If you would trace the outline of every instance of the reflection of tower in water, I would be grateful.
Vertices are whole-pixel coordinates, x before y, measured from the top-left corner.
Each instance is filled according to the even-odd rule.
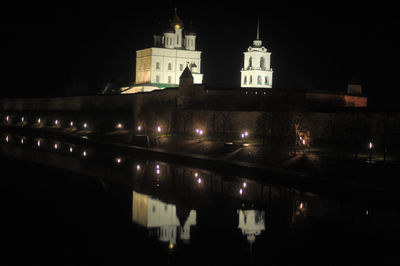
[[[139,193],[133,191],[132,206],[132,221],[140,225],[149,229],[157,229],[157,234],[159,241],[168,243],[169,248],[173,248],[176,244],[178,233],[178,227],[179,229],[179,238],[185,243],[190,243],[190,227],[196,225],[196,211],[191,209],[187,215],[178,215],[176,205],[166,203],[160,200],[152,198],[151,196]],[[182,226],[181,221],[185,220]]]

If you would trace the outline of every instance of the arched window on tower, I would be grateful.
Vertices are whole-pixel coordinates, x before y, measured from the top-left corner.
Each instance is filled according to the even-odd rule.
[[[261,75],[258,75],[257,78],[257,85],[261,85],[262,83],[262,79]]]
[[[172,70],[172,64],[170,63],[168,63],[168,70]]]
[[[247,76],[245,76],[244,79],[244,84],[247,84]]]
[[[264,57],[261,57],[260,60],[260,68],[263,69],[265,68],[265,61]]]
[[[250,76],[249,79],[249,84],[252,84],[252,76]]]
[[[250,70],[252,67],[252,57],[250,57],[249,60],[249,66],[248,66]]]
[[[160,62],[156,62],[156,69],[159,70],[160,68]]]
[[[265,80],[264,83],[265,85],[269,85],[268,78],[269,77],[265,76]]]

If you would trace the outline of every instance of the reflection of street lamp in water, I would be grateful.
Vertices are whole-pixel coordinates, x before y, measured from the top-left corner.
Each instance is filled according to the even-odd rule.
[[[372,149],[373,145],[371,141],[369,143],[369,163],[372,163]]]

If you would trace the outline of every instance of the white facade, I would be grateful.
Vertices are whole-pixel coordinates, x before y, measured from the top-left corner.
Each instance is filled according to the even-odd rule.
[[[153,228],[157,228],[158,230],[157,234],[160,241],[169,243],[173,247],[176,243],[178,233],[181,240],[185,242],[190,242],[190,227],[196,225],[197,214],[195,210],[191,210],[185,221],[178,221],[176,206],[172,204],[169,204],[153,198],[151,196],[133,191],[132,200],[132,221],[142,226],[150,229]]]
[[[183,31],[184,27],[183,23],[177,14],[177,10],[175,8],[175,14],[172,20],[170,21],[171,27],[163,32],[163,34],[154,34],[154,47],[136,51],[136,76],[135,85],[132,87],[122,88],[125,90],[121,93],[133,93],[145,91],[151,91],[157,89],[163,89],[167,87],[174,87],[179,85],[179,78],[186,66],[191,70],[194,80],[194,84],[202,84],[203,80],[203,74],[201,74],[201,51],[196,51],[196,34],[193,30]]]
[[[247,52],[244,52],[244,62],[243,67],[241,70],[241,88],[272,88],[272,80],[273,72],[270,66],[270,62],[271,54],[263,45],[262,47],[262,42],[259,38],[259,25],[257,28],[257,39],[253,41],[253,45],[248,48]]]
[[[202,84],[203,75],[200,73],[201,67],[201,51],[153,47],[136,51],[136,78],[135,85],[146,84],[158,84],[162,87],[173,86],[179,84],[179,78],[187,65],[188,65],[193,75],[195,84]]]

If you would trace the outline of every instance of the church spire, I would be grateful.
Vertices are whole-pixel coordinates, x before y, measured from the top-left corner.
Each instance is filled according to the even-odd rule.
[[[260,40],[259,33],[259,20],[257,20],[257,31],[256,40],[253,41],[253,46],[256,47],[261,47],[262,45],[262,41]]]
[[[256,40],[259,40],[259,19],[257,22],[257,35]]]

